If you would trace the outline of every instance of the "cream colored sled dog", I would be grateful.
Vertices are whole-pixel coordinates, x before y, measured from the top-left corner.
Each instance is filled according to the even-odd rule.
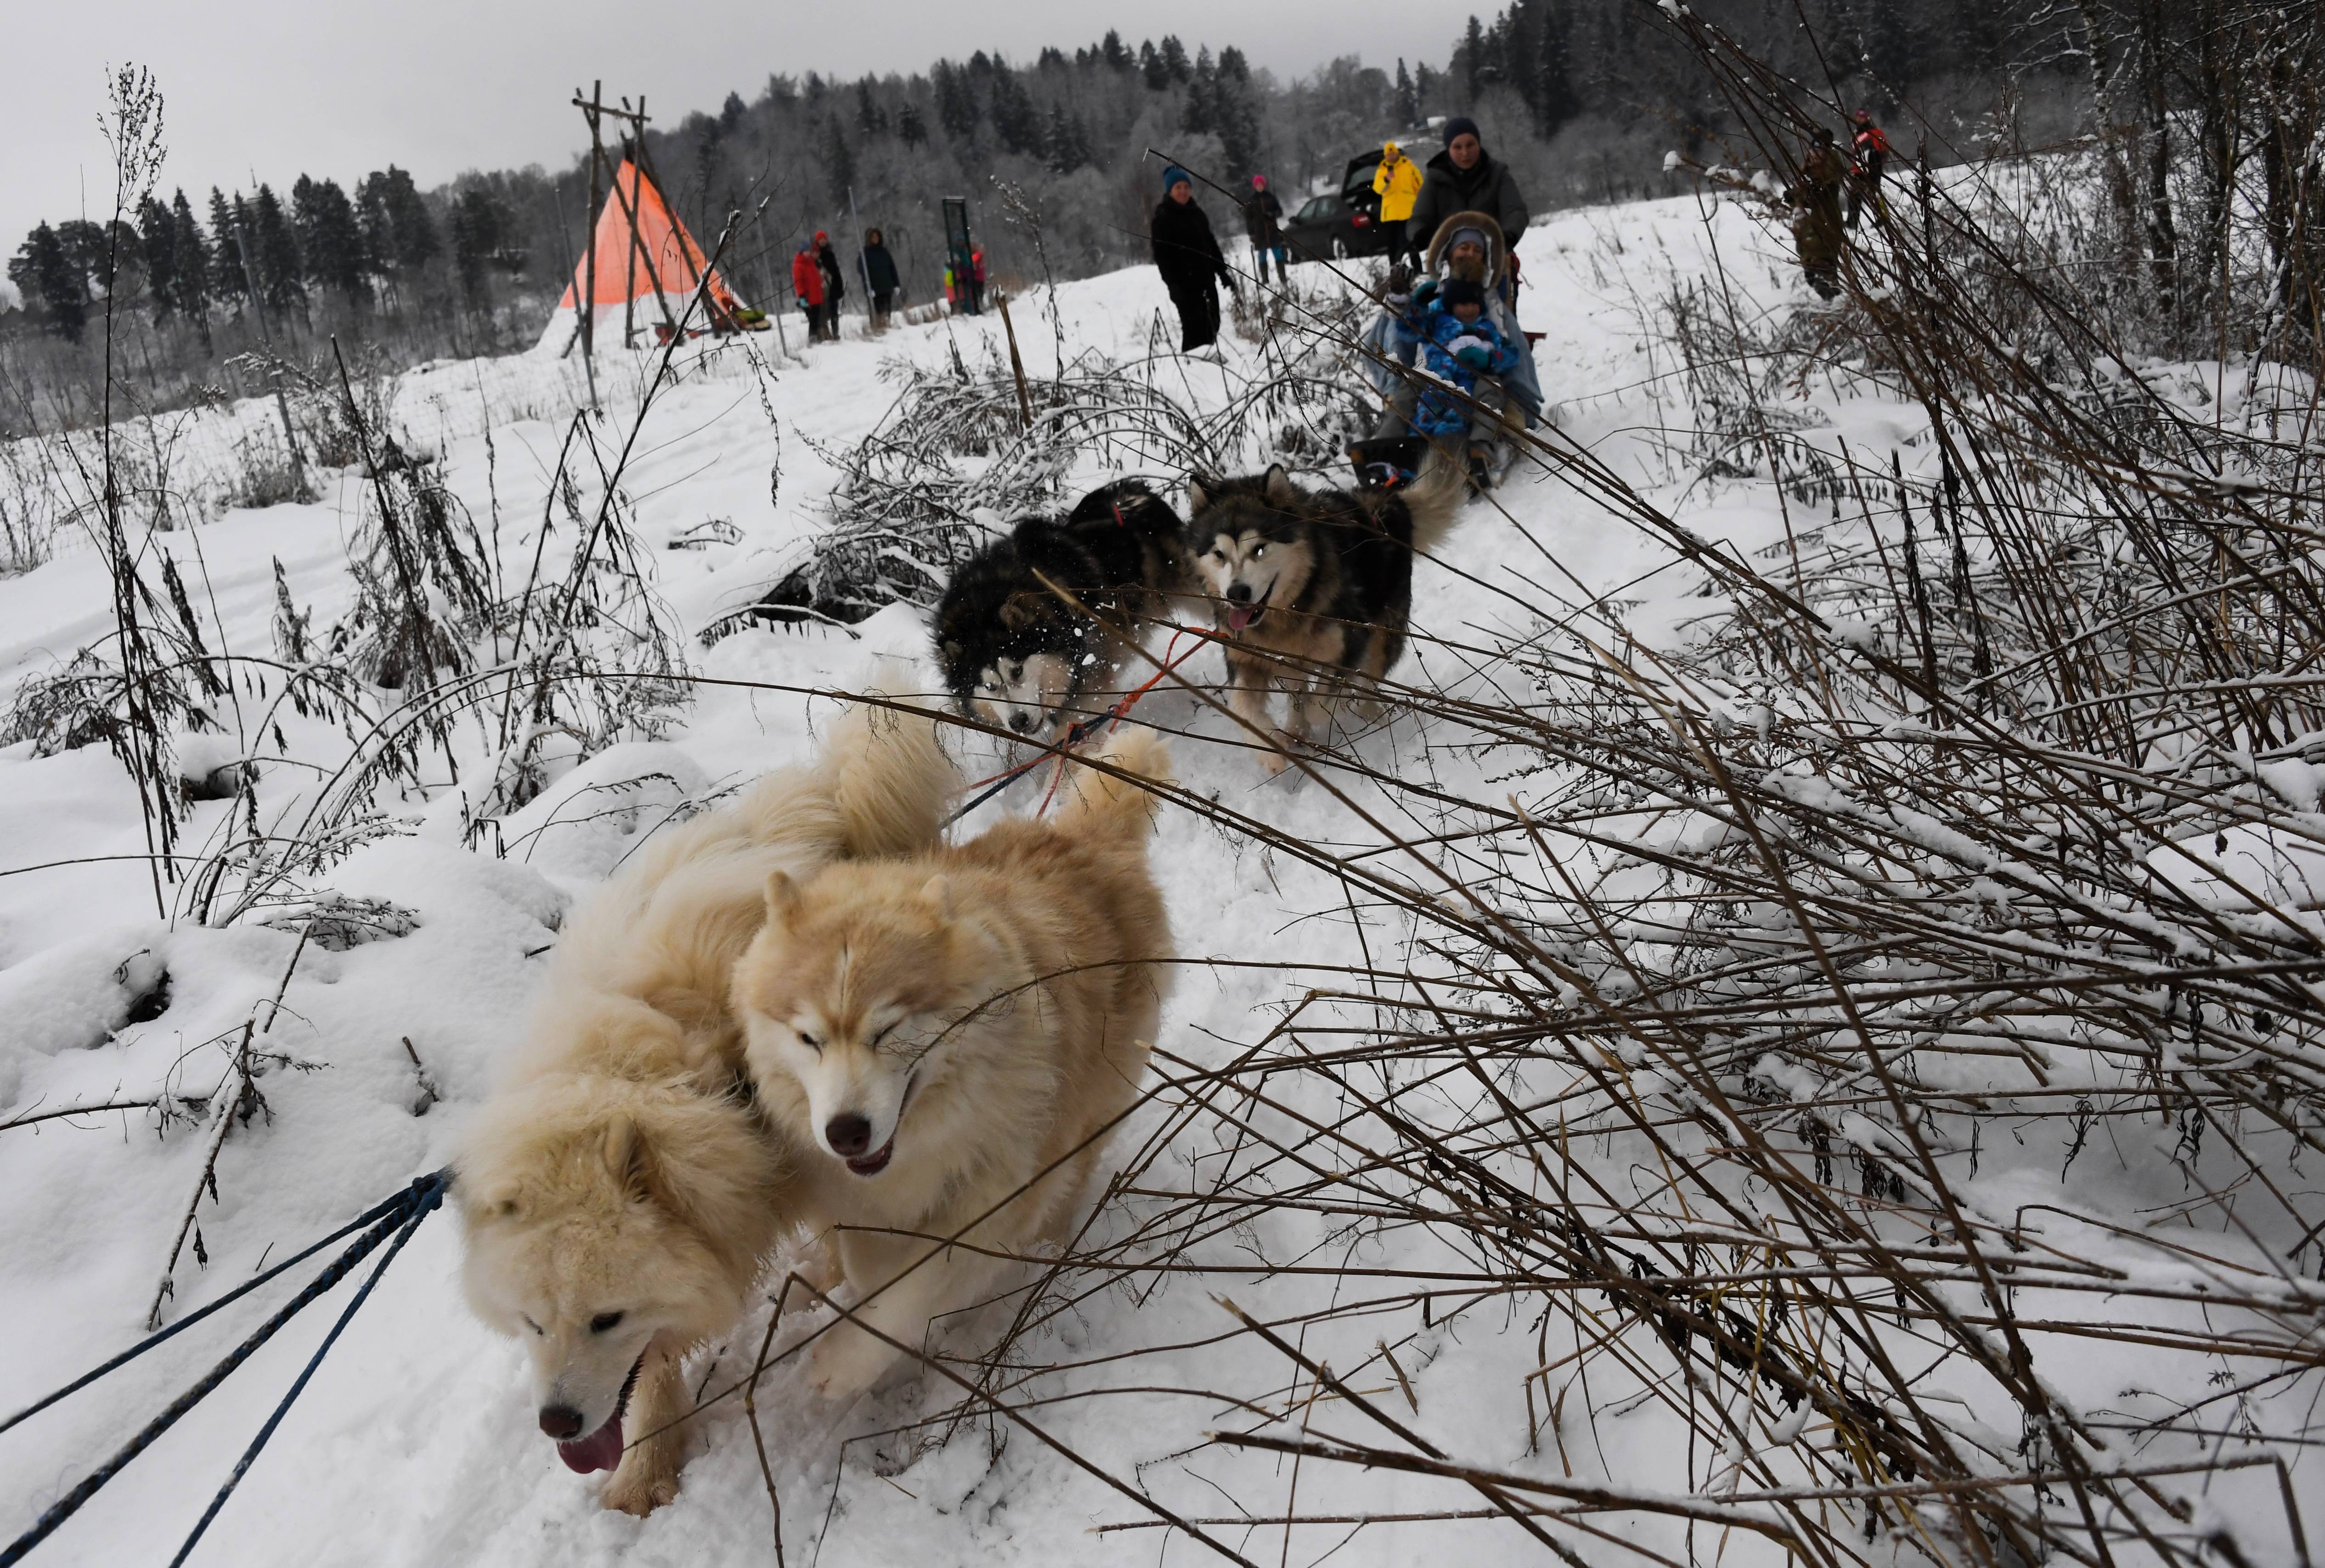
[[[952,774],[926,718],[859,707],[839,720],[820,763],[772,774],[729,804],[666,833],[570,917],[505,1081],[466,1133],[454,1192],[467,1225],[466,1294],[486,1322],[523,1341],[532,1359],[541,1427],[574,1471],[616,1470],[603,1494],[607,1505],[641,1515],[673,1498],[683,1452],[681,1357],[734,1327],[769,1248],[796,1220],[794,1165],[765,1135],[749,1106],[739,1025],[727,1007],[733,966],[763,922],[770,876],[810,877],[838,858],[919,852],[936,843]]]
[[[1170,975],[1166,913],[1146,862],[1153,797],[1136,783],[1075,766],[1075,792],[1053,819],[1007,821],[972,842],[899,860],[835,863],[810,880],[781,873],[768,879],[768,918],[736,970],[735,995],[763,1114],[801,1149],[804,1216],[820,1232],[848,1226],[832,1237],[846,1279],[838,1298],[902,1348],[919,1350],[934,1317],[978,1305],[1015,1257],[1067,1235],[1096,1164],[1103,1129],[1135,1102]],[[816,1341],[808,1378],[827,1397],[841,1401],[875,1384],[903,1352],[844,1324]],[[1125,731],[1101,756],[1126,774],[1163,782],[1168,753],[1151,731]],[[978,1252],[931,1244],[958,1235]]]

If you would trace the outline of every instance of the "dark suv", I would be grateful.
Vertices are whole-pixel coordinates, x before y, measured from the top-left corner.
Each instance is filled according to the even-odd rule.
[[[1394,242],[1379,219],[1379,199],[1373,190],[1373,181],[1382,155],[1376,151],[1351,159],[1345,170],[1339,190],[1311,198],[1283,222],[1284,241],[1294,261],[1370,256],[1388,253]]]

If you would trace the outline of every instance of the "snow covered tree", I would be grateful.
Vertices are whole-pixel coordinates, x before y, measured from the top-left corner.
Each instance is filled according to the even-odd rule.
[[[1416,60],[1414,66],[1414,84],[1416,106],[1416,122],[1428,112],[1431,106],[1442,102],[1444,95],[1443,86],[1445,76],[1422,60]]]
[[[139,205],[137,215],[140,250],[145,273],[146,285],[155,307],[156,320],[166,320],[175,310],[175,229],[171,209],[156,198],[149,195]]]
[[[305,277],[319,289],[329,290],[353,304],[368,298],[364,240],[352,205],[336,180],[316,181],[301,173],[292,188],[292,223],[297,234]]]
[[[897,131],[900,138],[907,147],[916,148],[924,144],[928,138],[925,122],[917,105],[907,103],[900,107],[896,119]]]
[[[209,196],[210,232],[212,242],[209,294],[222,304],[233,301],[238,310],[247,296],[248,283],[243,263],[243,235],[246,229],[246,212],[239,196],[230,205],[218,188],[213,187]]]
[[[1151,40],[1142,42],[1139,58],[1140,68],[1145,86],[1152,91],[1162,91],[1171,85],[1171,75],[1168,66]]]
[[[250,202],[248,234],[256,281],[266,305],[273,310],[304,309],[308,299],[302,280],[304,269],[296,235],[287,214],[268,184],[261,183]]]
[[[207,346],[209,334],[208,315],[213,261],[209,246],[182,189],[177,190],[171,205],[174,306],[181,314],[195,322]]]
[[[415,273],[441,253],[441,244],[428,207],[409,173],[392,163],[378,178],[393,247],[384,254],[402,273]]]
[[[502,209],[489,189],[480,184],[465,189],[453,202],[450,219],[454,267],[463,295],[472,309],[483,309],[488,301],[487,268],[502,246],[505,228]]]
[[[1207,47],[1200,54],[1189,82],[1181,115],[1181,128],[1192,135],[1213,132],[1218,127],[1219,87],[1213,60]]]
[[[44,221],[32,230],[6,270],[26,303],[69,342],[79,342],[86,321],[88,299],[82,273],[69,257],[60,235]]]
[[[965,145],[972,141],[981,116],[975,93],[965,69],[940,60],[931,73],[940,125],[955,144]]]
[[[1193,68],[1182,43],[1175,35],[1167,35],[1161,42],[1160,54],[1164,68],[1172,80],[1183,85],[1190,80]]]
[[[1044,139],[1044,161],[1051,171],[1061,174],[1069,173],[1091,162],[1086,131],[1079,118],[1069,115],[1062,103],[1052,104]]]
[[[1397,61],[1393,112],[1398,126],[1410,126],[1419,124],[1421,119],[1418,97],[1414,83],[1403,60],[1401,56]]]
[[[1107,67],[1118,72],[1127,71],[1136,65],[1138,58],[1125,45],[1117,30],[1108,29],[1099,47],[1099,57]]]
[[[874,94],[875,80],[868,75],[857,83],[857,125],[860,133],[866,137],[885,133],[889,126],[888,116]]]
[[[834,207],[846,207],[855,176],[853,154],[845,139],[838,115],[827,115],[821,140],[820,153],[830,200]]]
[[[1466,31],[1456,51],[1454,70],[1463,81],[1468,103],[1474,104],[1480,88],[1487,77],[1487,48],[1485,32],[1477,15],[1472,14],[1468,19]]]
[[[990,117],[1003,146],[1011,153],[1038,156],[1042,148],[1042,119],[1019,74],[1005,66],[996,71],[992,84]]]
[[[206,324],[201,328],[207,334],[207,318],[209,314],[209,241],[193,215],[193,202],[188,201],[182,190],[170,200],[170,260],[175,267],[172,304],[181,314]]]

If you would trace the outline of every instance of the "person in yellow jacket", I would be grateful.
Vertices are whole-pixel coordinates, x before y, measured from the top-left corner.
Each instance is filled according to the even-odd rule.
[[[1373,189],[1380,199],[1377,221],[1388,227],[1396,258],[1418,262],[1413,243],[1405,234],[1405,226],[1423,184],[1423,174],[1393,140],[1385,143],[1383,159],[1376,170]]]

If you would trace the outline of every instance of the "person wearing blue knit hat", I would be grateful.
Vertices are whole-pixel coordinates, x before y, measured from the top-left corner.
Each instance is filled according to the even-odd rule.
[[[1194,200],[1191,176],[1181,167],[1172,165],[1163,170],[1164,195],[1151,221],[1150,238],[1153,260],[1179,315],[1182,329],[1182,352],[1215,343],[1221,319],[1216,286],[1223,282],[1232,292],[1237,287],[1205,213]]]

